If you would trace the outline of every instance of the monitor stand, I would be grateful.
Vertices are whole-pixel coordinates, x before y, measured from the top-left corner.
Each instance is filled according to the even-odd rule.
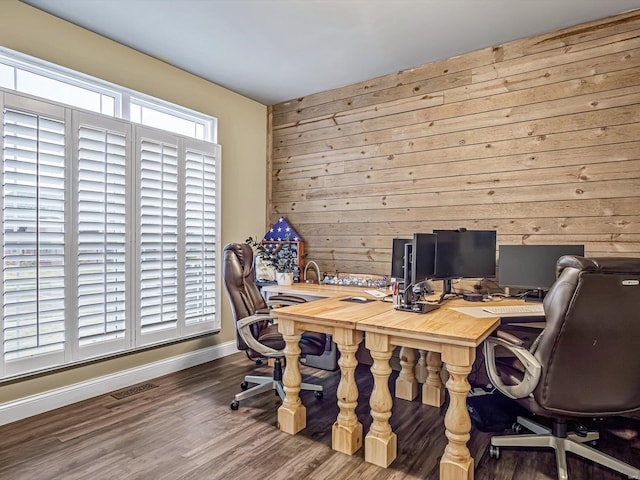
[[[403,300],[401,305],[394,307],[396,310],[415,313],[427,313],[436,309],[439,308],[439,305],[420,303],[416,301],[419,300],[420,296],[413,293],[413,289],[414,283],[409,283],[407,288],[404,289],[402,296],[403,296]]]
[[[443,289],[442,293],[439,298],[438,303],[439,305],[444,300],[445,296],[452,293],[452,280],[450,279],[443,279]]]
[[[395,310],[416,313],[420,313],[422,314],[430,312],[439,308],[441,305],[433,304],[428,304],[416,302],[410,305],[403,305],[395,307],[394,306]]]

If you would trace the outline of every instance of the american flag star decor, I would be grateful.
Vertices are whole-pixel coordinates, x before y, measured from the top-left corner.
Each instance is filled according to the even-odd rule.
[[[289,224],[284,217],[280,217],[278,221],[271,227],[264,237],[264,241],[284,241],[286,240],[294,242],[303,242],[302,238],[298,234]]]

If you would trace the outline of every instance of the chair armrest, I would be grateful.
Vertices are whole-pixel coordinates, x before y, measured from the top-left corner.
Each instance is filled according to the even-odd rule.
[[[246,317],[236,322],[236,327],[240,336],[247,346],[256,352],[267,357],[279,357],[283,356],[283,351],[273,349],[261,343],[255,338],[251,332],[250,326],[255,323],[266,320],[272,320],[272,315],[251,315],[253,316]]]
[[[526,349],[516,343],[512,343],[502,338],[492,337],[488,337],[484,343],[484,350],[487,372],[490,381],[497,389],[507,396],[514,399],[523,398],[531,394],[537,385],[541,375],[541,366],[537,359]],[[524,377],[520,383],[516,385],[506,385],[502,380],[496,367],[495,348],[498,346],[505,348],[519,359],[525,368]],[[519,339],[515,339],[520,343]]]
[[[306,301],[305,299],[300,297],[289,295],[275,295],[270,297],[266,304],[270,307],[279,306],[284,306],[295,305],[301,303],[305,303]]]
[[[299,303],[303,303],[307,301],[303,298],[298,296],[293,295],[277,294],[278,295],[274,295],[270,296],[269,300],[283,300],[295,302]]]
[[[516,336],[507,332],[503,330],[496,330],[496,336],[501,339],[509,343],[514,346],[521,347],[524,345],[524,341]]]

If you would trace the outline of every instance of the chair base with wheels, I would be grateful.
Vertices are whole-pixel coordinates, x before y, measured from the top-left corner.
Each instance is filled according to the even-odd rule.
[[[609,468],[625,475],[631,479],[640,479],[640,470],[601,452],[585,444],[599,440],[599,432],[588,431],[568,432],[566,422],[554,419],[551,429],[523,417],[518,417],[514,430],[521,426],[534,433],[531,434],[496,436],[491,438],[490,456],[496,459],[500,458],[500,447],[544,447],[554,449],[556,458],[558,476],[558,480],[568,480],[568,474],[566,452],[569,452]]]
[[[233,410],[238,410],[240,401],[244,400],[271,390],[275,390],[277,395],[283,400],[285,396],[282,380],[282,366],[280,358],[274,358],[274,373],[272,377],[247,375],[244,379],[240,386],[243,391],[235,395],[235,397],[229,406]],[[316,399],[323,399],[323,386],[312,384],[302,382],[300,390],[313,391]],[[249,388],[249,383],[255,383],[255,386]]]

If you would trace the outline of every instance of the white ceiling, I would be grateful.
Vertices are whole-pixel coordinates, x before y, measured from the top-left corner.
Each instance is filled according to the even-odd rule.
[[[267,105],[335,88],[487,47],[639,8],[640,0],[21,0],[26,3],[211,81]]]

